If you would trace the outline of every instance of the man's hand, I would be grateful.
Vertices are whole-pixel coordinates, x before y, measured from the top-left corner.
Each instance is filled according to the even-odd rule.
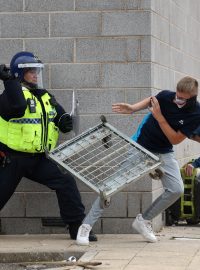
[[[118,113],[127,114],[131,114],[133,111],[132,106],[130,104],[126,103],[115,103],[117,104],[113,104],[112,107],[112,111]]]
[[[194,168],[195,167],[191,164],[187,164],[184,169],[185,169],[185,172],[186,176],[192,176]]]
[[[153,116],[157,121],[162,131],[165,135],[171,144],[174,145],[179,143],[183,141],[186,137],[185,135],[178,130],[179,131],[176,131],[170,126],[165,118],[162,113],[160,107],[159,103],[156,97],[152,97],[150,101],[151,102],[151,106],[149,109],[151,112]]]
[[[1,64],[0,67],[0,79],[4,81],[10,79],[11,78],[10,69],[6,67],[6,65],[5,64]]]
[[[165,121],[165,119],[162,114],[159,103],[156,97],[153,96],[150,100],[151,104],[151,107],[149,107],[149,112],[150,110],[153,116],[158,122]]]

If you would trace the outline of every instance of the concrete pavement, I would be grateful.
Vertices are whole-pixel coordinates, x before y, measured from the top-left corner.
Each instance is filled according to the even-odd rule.
[[[140,235],[136,234],[98,235],[99,241],[91,243],[89,247],[77,246],[67,235],[20,235],[0,236],[0,270],[37,269],[42,269],[38,265],[32,266],[27,262],[28,268],[23,267],[18,264],[13,266],[7,263],[10,261],[43,261],[45,260],[50,261],[55,260],[60,261],[64,260],[73,255],[83,261],[101,261],[102,265],[93,267],[97,270],[105,270],[103,269],[116,270],[120,269],[127,270],[166,270],[196,270],[200,268],[200,225],[194,227],[184,226],[166,227],[157,235],[160,240],[156,243],[146,243]],[[73,268],[60,266],[59,270],[71,269]],[[80,266],[72,269],[82,269]],[[49,269],[54,266],[48,266]],[[55,265],[52,269],[56,269]],[[6,265],[2,262],[7,262]]]

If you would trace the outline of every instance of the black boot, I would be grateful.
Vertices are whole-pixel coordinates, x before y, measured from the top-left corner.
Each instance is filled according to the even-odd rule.
[[[91,230],[89,236],[89,240],[90,242],[97,241],[98,241],[98,239],[95,233]]]
[[[81,226],[82,222],[72,222],[74,223],[69,223],[68,228],[71,239],[76,240],[77,235],[79,227]],[[89,240],[90,242],[97,241],[97,237],[93,231],[91,229],[89,236]]]

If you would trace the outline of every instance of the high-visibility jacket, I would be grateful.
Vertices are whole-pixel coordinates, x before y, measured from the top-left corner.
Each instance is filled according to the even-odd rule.
[[[27,102],[27,107],[23,116],[19,118],[13,118],[7,121],[0,117],[0,142],[6,145],[13,150],[30,153],[40,153],[49,150],[53,149],[56,145],[58,139],[59,131],[58,127],[55,125],[54,120],[57,114],[55,109],[50,103],[51,96],[47,92],[41,97],[41,101],[31,93],[27,88],[23,87],[22,89],[25,98]],[[35,112],[31,112],[29,104],[30,100],[35,102]]]

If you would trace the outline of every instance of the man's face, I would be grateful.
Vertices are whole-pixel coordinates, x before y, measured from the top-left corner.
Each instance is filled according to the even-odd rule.
[[[176,91],[176,95],[174,100],[173,102],[180,108],[184,107],[187,104],[192,102],[192,103],[196,102],[196,100],[197,96],[193,94],[194,95],[192,95],[188,93],[184,93]]]

